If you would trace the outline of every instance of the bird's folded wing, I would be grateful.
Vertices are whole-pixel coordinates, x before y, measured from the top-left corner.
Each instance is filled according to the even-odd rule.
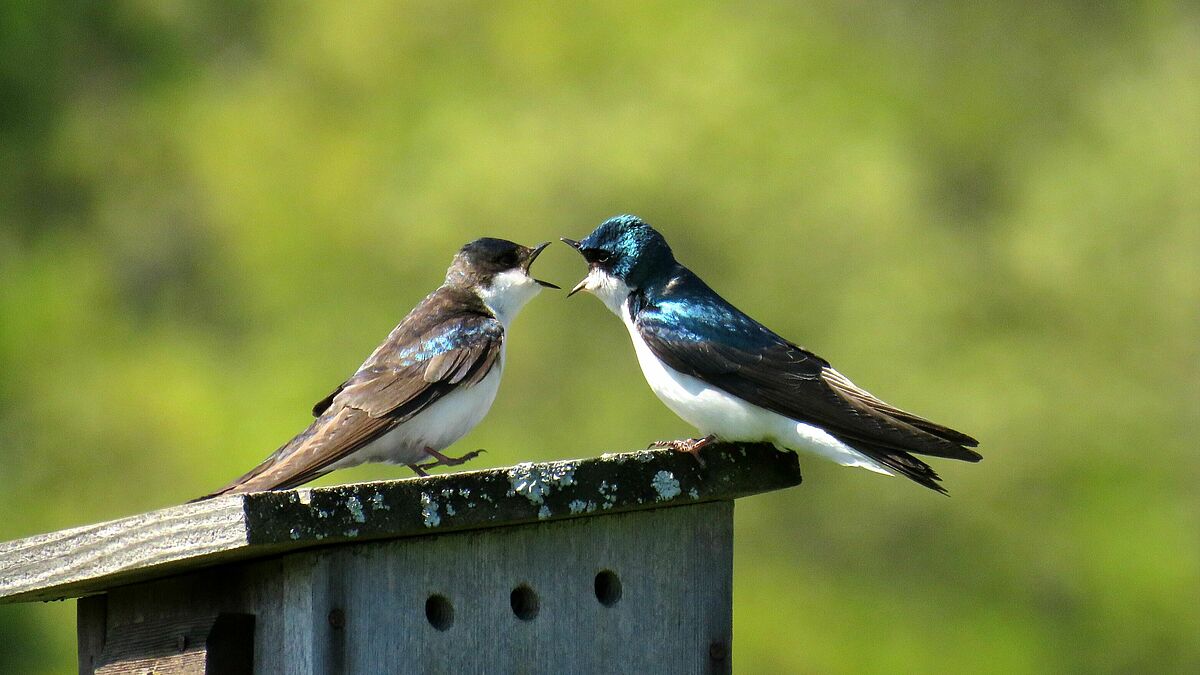
[[[485,378],[499,360],[504,336],[503,326],[493,317],[472,313],[465,313],[449,317],[409,340],[394,340],[378,349],[367,364],[318,405],[320,415],[308,428],[221,492],[253,483],[253,489],[275,489],[300,485],[324,473],[325,469],[407,420],[456,388],[473,386]]]
[[[654,354],[668,366],[755,405],[792,419],[820,426],[836,436],[896,450],[975,461],[981,456],[963,447],[977,445],[972,438],[886,404],[860,388],[832,369],[825,360],[783,339],[742,314],[726,315],[735,321],[682,320],[656,307],[647,307],[638,313],[636,324],[640,334]]]
[[[296,487],[312,480],[326,472],[326,468],[391,428],[391,422],[385,418],[374,418],[364,411],[346,407],[330,410],[312,423],[307,429],[273,454],[261,464],[230,484],[224,491],[250,491]]]

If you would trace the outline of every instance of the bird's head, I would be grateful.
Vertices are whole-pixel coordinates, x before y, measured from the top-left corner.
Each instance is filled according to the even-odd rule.
[[[531,248],[507,240],[495,238],[479,238],[463,246],[455,256],[447,272],[445,284],[472,289],[500,320],[507,323],[523,305],[539,293],[543,287],[560,288],[555,284],[531,277],[530,267],[539,254],[548,246],[548,241]]]
[[[673,253],[662,235],[637,216],[623,215],[608,219],[581,241],[562,238],[564,242],[576,249],[589,264],[588,275],[574,287],[569,295],[584,289],[594,294],[616,313],[630,292],[639,288],[649,280],[672,269],[675,263]]]

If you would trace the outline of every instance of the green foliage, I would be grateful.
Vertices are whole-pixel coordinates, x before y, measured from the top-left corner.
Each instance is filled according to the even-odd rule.
[[[610,214],[636,212],[663,230],[681,258],[742,309],[826,357],[877,395],[980,437],[984,463],[936,462],[954,496],[945,500],[908,483],[804,460],[804,487],[743,502],[738,511],[736,662],[741,672],[1194,672],[1200,669],[1200,520],[1196,432],[1200,414],[1200,24],[1194,4],[979,3],[474,3],[167,3],[129,1],[58,10],[54,4],[0,4],[0,447],[7,457],[0,492],[1,540],[172,505],[211,489],[252,465],[305,424],[307,408],[343,379],[418,299],[437,285],[454,249],[475,236],[500,235],[526,243],[584,234]],[[690,432],[644,386],[623,328],[592,299],[543,294],[516,323],[505,382],[491,415],[458,449],[489,448],[476,466],[589,455]],[[6,608],[0,615],[3,672],[68,672],[74,659],[71,604]],[[583,271],[572,251],[557,246],[538,263],[543,276],[569,286]],[[376,466],[339,473],[323,482],[400,476],[404,471]]]

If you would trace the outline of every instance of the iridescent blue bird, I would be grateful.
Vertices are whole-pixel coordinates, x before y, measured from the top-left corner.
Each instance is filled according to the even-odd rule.
[[[589,264],[588,274],[568,295],[584,290],[594,293],[627,326],[642,371],[655,394],[676,414],[700,431],[702,438],[658,442],[652,445],[694,453],[716,440],[771,443],[782,448],[808,451],[843,465],[860,467],[888,475],[901,475],[938,492],[946,493],[936,472],[914,454],[977,462],[976,439],[890,405],[852,383],[822,358],[769,330],[722,298],[687,267],[679,263],[662,235],[636,216],[624,215],[607,220],[580,242],[564,238]]]
[[[293,488],[332,471],[368,462],[383,462],[406,465],[421,476],[431,467],[458,465],[480,454],[476,451],[454,458],[440,452],[464,436],[485,417],[496,396],[504,363],[508,327],[520,309],[544,287],[559,288],[553,284],[531,277],[529,267],[548,244],[528,248],[503,239],[483,238],[466,244],[455,256],[442,285],[421,301],[351,377],[313,407],[315,422],[246,474],[203,499],[231,493]]]

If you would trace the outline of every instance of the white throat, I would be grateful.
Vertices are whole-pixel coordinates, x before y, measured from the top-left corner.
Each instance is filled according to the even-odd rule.
[[[522,307],[542,290],[541,285],[523,271],[514,269],[503,272],[494,276],[489,286],[476,288],[476,293],[506,329]]]
[[[629,287],[620,279],[605,272],[597,267],[592,267],[584,281],[584,289],[596,296],[613,313],[618,317],[622,317],[622,309],[631,291]]]

